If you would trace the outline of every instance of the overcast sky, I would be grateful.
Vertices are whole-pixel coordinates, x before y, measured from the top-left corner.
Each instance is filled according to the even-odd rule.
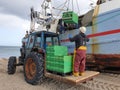
[[[24,35],[27,29],[28,30],[29,30],[30,24],[30,7],[34,6],[35,10],[39,10],[40,12],[41,8],[41,3],[45,0],[0,0],[0,45],[11,46],[21,46],[21,40]],[[80,12],[82,14],[88,11],[91,7],[90,8],[90,3],[94,2],[95,1],[97,0],[77,0],[79,4]],[[66,1],[64,0],[52,0],[53,5],[56,7],[60,5],[62,3]],[[75,0],[73,0],[74,2],[74,4],[76,4]],[[76,9],[75,6],[74,8]],[[69,0],[71,1],[73,1],[71,0]]]

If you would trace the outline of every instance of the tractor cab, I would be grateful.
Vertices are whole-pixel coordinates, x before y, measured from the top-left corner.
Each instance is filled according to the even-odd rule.
[[[49,46],[60,45],[59,37],[58,34],[51,32],[43,31],[39,31],[37,32],[33,32],[30,34],[29,35],[25,43],[26,43],[25,48],[23,49],[26,49],[22,51],[26,51],[22,53],[25,53],[20,55],[25,55],[23,57],[25,58],[29,53],[35,51],[33,52],[45,53],[46,51],[46,47]]]

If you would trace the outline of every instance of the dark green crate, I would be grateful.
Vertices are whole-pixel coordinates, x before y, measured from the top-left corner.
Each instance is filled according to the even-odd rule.
[[[78,24],[78,15],[72,11],[68,11],[70,12],[64,12],[62,16],[62,20],[66,23],[74,23]]]

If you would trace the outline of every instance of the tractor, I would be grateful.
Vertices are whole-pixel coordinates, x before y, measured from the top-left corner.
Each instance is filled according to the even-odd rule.
[[[23,42],[23,45],[21,49],[20,48],[21,56],[20,55],[19,60],[18,64],[17,61],[16,57],[12,56],[9,58],[8,67],[8,74],[14,74],[16,70],[16,66],[24,65],[23,66],[24,70],[24,74],[26,82],[27,82],[34,85],[35,84],[36,84],[40,81],[42,81],[42,79],[44,76],[45,69],[45,65],[46,49],[47,45],[60,45],[58,34],[50,32],[44,31],[37,31],[39,32],[34,32],[30,34],[29,34],[27,38],[23,38],[28,40],[25,42]]]

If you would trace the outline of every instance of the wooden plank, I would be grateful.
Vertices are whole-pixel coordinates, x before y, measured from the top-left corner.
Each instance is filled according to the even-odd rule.
[[[74,77],[73,75],[62,76],[53,74],[48,72],[45,73],[45,75],[46,77],[54,79],[68,83],[77,85],[78,84],[86,81],[91,79],[97,75],[99,74],[99,72],[93,71],[85,71],[85,75],[83,76]]]

